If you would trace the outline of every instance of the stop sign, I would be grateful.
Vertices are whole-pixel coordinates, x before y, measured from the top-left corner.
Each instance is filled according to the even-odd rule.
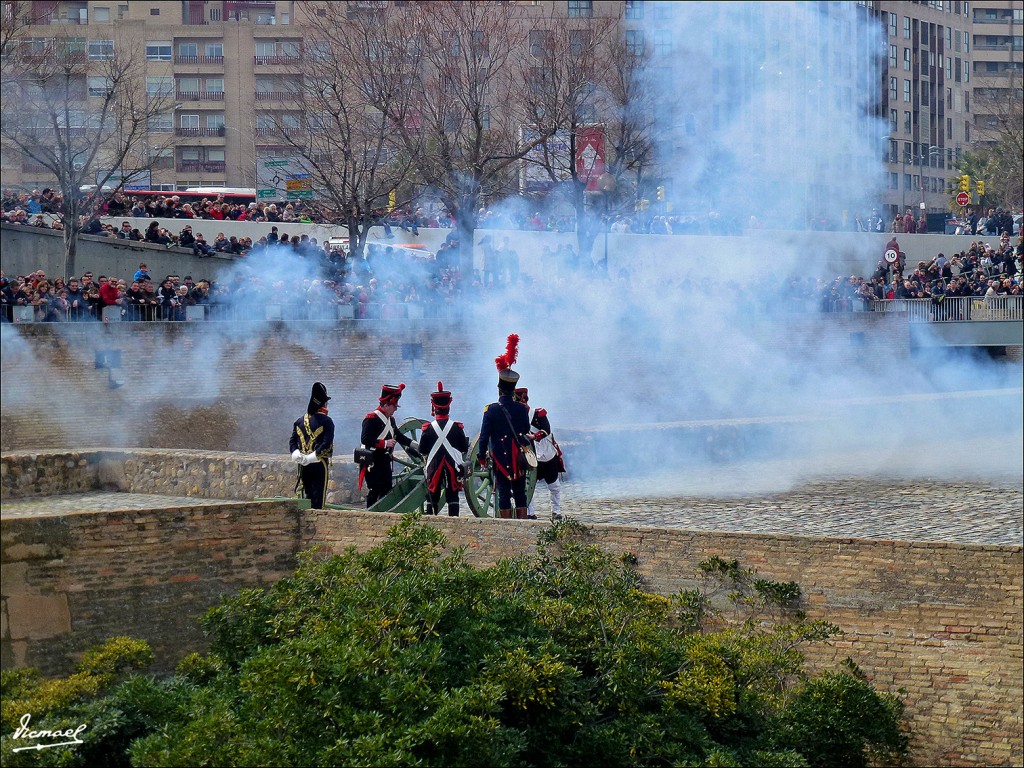
[[[956,198],[956,202],[959,206],[963,207],[968,205],[970,201],[970,196],[965,192],[960,192]]]

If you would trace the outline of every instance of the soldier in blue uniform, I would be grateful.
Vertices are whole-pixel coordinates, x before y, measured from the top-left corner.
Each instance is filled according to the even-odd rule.
[[[393,485],[393,453],[396,444],[401,445],[410,456],[419,457],[419,453],[412,439],[399,431],[394,417],[402,392],[405,388],[405,383],[397,385],[383,385],[378,407],[366,415],[362,422],[360,444],[372,454],[369,460],[361,469],[359,480],[359,488],[366,481],[368,492],[366,503],[368,508],[390,491]]]
[[[444,492],[449,516],[459,516],[459,492],[463,487],[461,477],[469,442],[462,423],[449,420],[449,415],[452,393],[443,389],[443,384],[439,380],[437,392],[431,393],[431,410],[435,420],[423,426],[418,450],[425,456],[425,474],[428,496],[426,514],[438,515],[441,492]]]
[[[536,409],[529,408],[529,424],[535,431],[531,436],[538,462],[537,471],[537,482],[544,481],[547,485],[550,498],[552,520],[562,519],[561,508],[561,495],[560,474],[566,471],[562,452],[552,433],[550,422],[546,410],[542,408]],[[515,389],[515,400],[529,407],[529,398],[528,389],[524,387]],[[528,506],[528,519],[535,519],[533,499]]]
[[[518,335],[509,335],[505,354],[495,360],[499,373],[498,390],[499,396],[498,401],[485,407],[479,437],[478,460],[483,467],[490,460],[498,496],[498,512],[500,518],[512,518],[512,504],[514,499],[516,518],[527,519],[526,476],[528,469],[521,455],[520,447],[529,443],[529,414],[527,406],[515,401],[513,395],[520,375],[510,368],[516,359],[518,348]]]
[[[292,458],[299,466],[299,482],[303,489],[304,497],[310,499],[312,508],[317,509],[323,508],[329,477],[329,470],[332,457],[335,429],[333,421],[328,415],[327,401],[331,400],[323,383],[317,382],[313,384],[305,415],[294,422],[289,444]]]

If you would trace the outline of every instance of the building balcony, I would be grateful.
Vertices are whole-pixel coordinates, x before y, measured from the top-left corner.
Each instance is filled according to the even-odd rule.
[[[226,161],[179,160],[176,164],[176,171],[187,173],[224,173],[226,169]]]
[[[224,92],[215,92],[193,91],[188,92],[178,91],[176,94],[176,101],[224,101]]]
[[[179,55],[174,57],[173,61],[175,65],[215,65],[222,66],[224,63],[224,56],[203,56],[199,55],[193,56],[183,56]]]
[[[302,60],[301,56],[278,55],[264,56],[258,55],[254,57],[254,62],[256,66],[291,65],[299,64]]]
[[[299,99],[301,94],[293,92],[283,92],[275,91],[271,92],[261,91],[256,91],[254,95],[257,101],[293,101]]]
[[[224,137],[226,133],[225,127],[215,128],[196,128],[176,127],[174,132],[176,136],[191,137]]]

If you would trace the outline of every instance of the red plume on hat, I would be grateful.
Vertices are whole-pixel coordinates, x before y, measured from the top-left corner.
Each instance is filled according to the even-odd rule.
[[[444,389],[442,382],[439,381],[436,392],[431,393],[431,402],[434,413],[447,414],[449,408],[452,400],[452,393]]]
[[[510,369],[517,359],[519,338],[518,334],[513,334],[508,335],[505,353],[495,359],[496,366],[499,371]]]

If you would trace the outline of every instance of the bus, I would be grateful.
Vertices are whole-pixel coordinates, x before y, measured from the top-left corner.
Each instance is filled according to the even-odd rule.
[[[235,205],[248,205],[256,201],[256,190],[251,188],[214,187],[190,187],[183,191],[124,190],[120,193],[123,199],[138,198],[144,202],[157,198],[164,199],[171,197],[178,197],[181,203],[195,203],[204,199],[213,200],[221,195],[224,202]]]

